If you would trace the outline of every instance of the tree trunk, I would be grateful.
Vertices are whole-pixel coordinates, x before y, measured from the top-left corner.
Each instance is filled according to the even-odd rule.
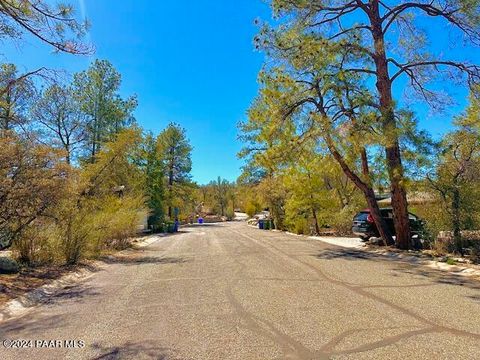
[[[369,169],[367,152],[366,151],[365,147],[362,147],[361,152],[360,150],[361,156],[362,169],[362,173],[365,177],[369,177],[370,173]]]
[[[95,162],[95,158],[97,151],[97,142],[98,124],[98,120],[96,116],[95,116],[93,120],[92,133],[92,140],[91,159],[91,163],[93,163]]]
[[[1,130],[5,131],[6,132],[12,129],[10,129],[11,119],[12,114],[11,109],[12,106],[11,101],[10,90],[8,89],[6,93],[6,97],[4,107],[4,111],[1,116],[2,120],[1,124]]]
[[[172,208],[173,190],[173,171],[169,171],[169,179],[168,183],[169,193],[169,199],[168,212],[168,216],[171,221],[172,217]]]
[[[385,220],[381,215],[380,209],[376,200],[375,194],[372,188],[368,188],[365,194],[366,199],[370,210],[370,213],[373,219],[380,236],[385,246],[386,245],[393,245],[394,243],[393,239],[391,235]]]
[[[374,0],[370,2],[370,17],[375,50],[374,55],[374,59],[377,79],[376,86],[380,99],[380,109],[382,117],[383,132],[386,140],[385,152],[388,171],[391,185],[392,197],[392,203],[397,247],[401,249],[409,249],[411,246],[411,241],[407,199],[404,184],[404,174],[397,131],[397,126],[395,118],[393,98],[392,94],[391,81],[388,71],[388,63],[385,50],[384,36],[382,26],[378,0]]]
[[[314,219],[315,228],[316,234],[314,235],[318,235],[320,234],[320,230],[318,222],[317,214],[315,209],[313,207],[312,210],[312,215]]]
[[[394,223],[396,235],[396,243],[398,248],[403,249],[409,249],[411,246],[411,237],[406,190],[402,184],[403,178],[403,173],[399,170],[402,166],[400,162],[400,158],[393,154],[394,158],[388,163],[392,194],[392,204],[394,219]],[[399,148],[386,148],[387,157],[391,157],[392,151],[394,154],[399,152]],[[396,174],[397,170],[400,172]]]
[[[284,230],[284,226],[282,218],[281,213],[279,210],[279,206],[273,205],[271,205],[269,209],[270,209],[270,215],[273,220],[274,224],[275,224],[275,228],[280,230]],[[270,203],[273,204],[273,203],[274,202]]]
[[[454,241],[455,251],[463,256],[464,255],[463,242],[461,231],[460,208],[460,192],[458,186],[454,185],[453,191],[452,204],[452,217],[453,235]]]
[[[10,90],[8,90],[6,100],[6,109],[4,126],[4,130],[6,131],[10,130],[10,126],[11,108],[11,103]]]
[[[386,222],[381,216],[380,210],[376,200],[374,191],[372,187],[361,179],[353,172],[337,150],[334,145],[331,137],[327,134],[325,138],[330,152],[341,167],[346,176],[363,192],[375,224],[383,240],[384,244],[389,245],[395,244],[394,243],[393,239],[388,229]],[[365,163],[363,168],[365,172]],[[370,174],[363,174],[366,176]]]
[[[312,193],[310,190],[310,198],[312,206],[312,215],[314,219],[314,223],[315,227],[316,235],[318,235],[320,234],[320,230],[318,222],[317,213],[314,206],[314,198]],[[312,181],[310,172],[308,170],[307,174],[309,181],[309,186],[311,186],[311,181]]]
[[[172,209],[173,193],[174,173],[173,169],[174,167],[174,150],[173,146],[172,146],[169,151],[171,157],[169,167],[168,183],[169,197],[168,212],[168,216],[171,221],[172,218]]]
[[[64,147],[65,151],[65,154],[66,162],[69,166],[71,163],[71,155],[72,157],[71,151],[72,153],[71,147],[69,141],[67,141]]]

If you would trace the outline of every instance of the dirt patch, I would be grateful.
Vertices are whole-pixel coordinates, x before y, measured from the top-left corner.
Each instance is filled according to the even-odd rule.
[[[50,283],[68,273],[70,273],[86,267],[90,267],[90,264],[85,263],[73,266],[55,266],[55,265],[30,268],[28,267],[22,268],[20,272],[16,274],[0,274],[0,306],[1,306],[10,300],[23,295],[39,287]]]

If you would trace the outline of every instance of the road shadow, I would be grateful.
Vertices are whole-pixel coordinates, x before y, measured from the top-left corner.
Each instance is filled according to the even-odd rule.
[[[170,348],[162,347],[150,341],[151,342],[133,343],[128,342],[123,345],[111,347],[96,343],[91,346],[92,349],[100,354],[90,358],[92,360],[117,360],[144,359],[167,360],[179,359]]]
[[[377,254],[349,249],[336,249],[334,250],[330,249],[326,249],[315,255],[316,258],[324,260],[331,260],[342,259],[354,261],[357,260],[365,260],[386,261],[385,257]]]
[[[68,301],[81,302],[84,298],[88,297],[97,296],[101,294],[94,288],[90,286],[83,284],[74,284],[65,287],[61,290],[42,299],[38,302],[47,305],[52,305]]]
[[[479,302],[480,304],[480,295],[475,295],[471,296],[467,296],[467,298],[471,299],[476,302]]]
[[[125,255],[127,256],[119,255],[117,256],[109,256],[101,258],[100,260],[105,263],[110,264],[136,265],[145,264],[179,264],[184,263],[189,261],[182,257],[165,257],[145,256]]]
[[[325,249],[313,256],[320,260],[332,260],[341,259],[354,262],[361,261],[369,261],[382,262],[391,266],[389,270],[394,270],[394,274],[389,274],[394,277],[403,274],[408,274],[417,277],[423,277],[433,283],[468,287],[475,290],[480,290],[480,279],[470,278],[446,271],[431,269],[421,264],[421,258],[418,263],[413,263],[403,259],[392,258],[384,255],[367,252],[359,250],[347,249]]]
[[[480,283],[479,279],[470,278],[453,273],[439,270],[431,269],[421,265],[419,265],[397,262],[393,270],[400,273],[414,276],[419,277],[423,277],[428,280],[434,283],[448,285],[453,285],[457,286],[466,287],[475,290],[480,290]]]
[[[185,228],[193,228],[212,227],[224,227],[225,222],[214,222],[216,223],[212,223],[194,224],[189,224],[181,225],[180,229]]]
[[[18,338],[20,333],[22,336],[37,335],[52,329],[60,328],[65,321],[64,315],[41,316],[37,313],[32,313],[22,317],[13,319],[0,323],[0,334],[5,338]]]

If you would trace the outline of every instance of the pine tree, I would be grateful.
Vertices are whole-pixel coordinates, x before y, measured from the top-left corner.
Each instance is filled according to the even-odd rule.
[[[189,196],[191,177],[190,173],[192,165],[191,156],[192,148],[186,136],[186,131],[179,125],[174,123],[170,123],[165,130],[160,133],[157,139],[157,143],[158,151],[161,155],[166,178],[166,201],[168,210],[167,213],[169,219],[173,220],[174,216],[173,209],[175,205],[179,203],[180,200],[185,199]]]
[[[115,136],[123,129],[135,124],[135,119],[133,113],[137,105],[136,96],[132,96],[126,99],[122,99],[119,93],[121,82],[121,76],[109,61],[105,60],[95,60],[88,70],[75,74],[73,85],[74,93],[81,110],[88,118],[87,132],[88,152],[88,157],[90,162],[94,162],[96,156],[105,142],[113,140]]]

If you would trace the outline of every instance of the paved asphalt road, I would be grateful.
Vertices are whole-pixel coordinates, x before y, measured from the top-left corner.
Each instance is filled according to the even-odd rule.
[[[114,261],[85,281],[62,292],[25,316],[0,324],[0,339],[58,340],[77,339],[85,341],[85,347],[78,349],[33,349],[13,350],[0,347],[0,359],[321,359],[480,359],[480,283],[455,278],[446,274],[396,261],[386,261],[379,257],[276,232],[267,232],[248,227],[243,223],[185,227],[180,234],[162,239],[146,248],[130,253],[129,257]]]

